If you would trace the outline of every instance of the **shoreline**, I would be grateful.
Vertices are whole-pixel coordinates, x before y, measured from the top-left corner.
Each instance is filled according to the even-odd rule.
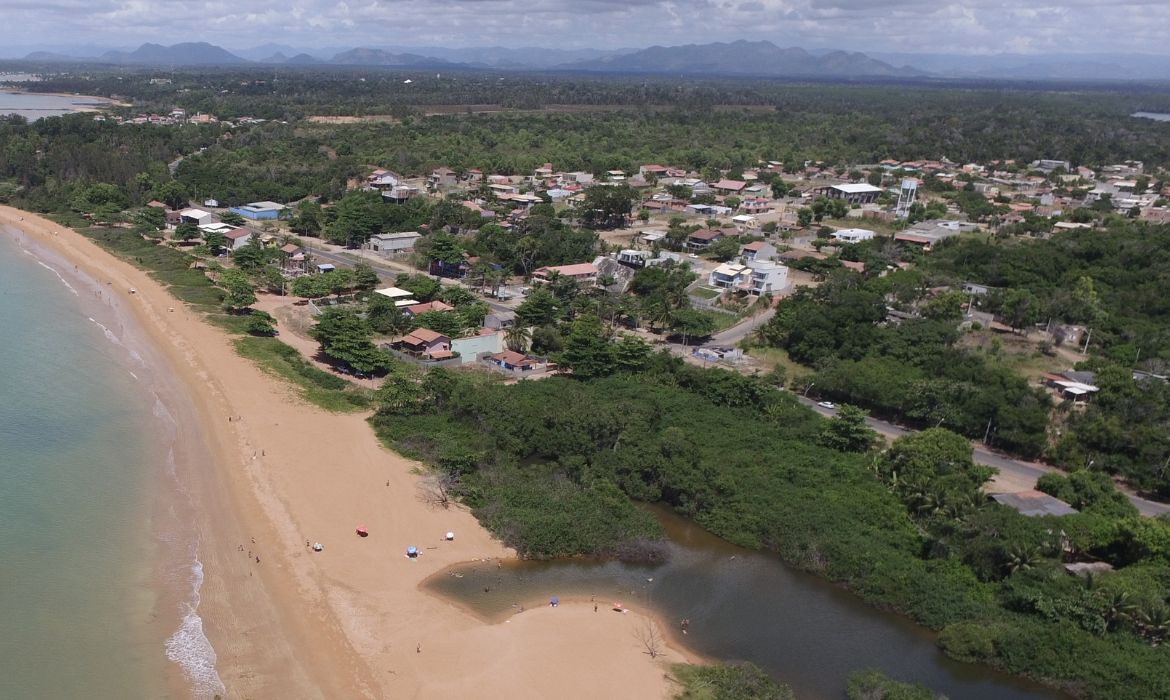
[[[491,697],[665,697],[676,688],[666,677],[665,663],[699,660],[668,637],[667,655],[654,661],[638,650],[631,625],[651,619],[668,635],[670,628],[650,612],[600,618],[574,602],[489,625],[419,584],[449,566],[479,559],[514,558],[514,554],[491,537],[465,509],[433,510],[416,498],[416,464],[382,447],[362,414],[330,414],[296,399],[291,389],[237,354],[227,334],[181,304],[142,271],[113,256],[82,235],[26,212],[0,206],[0,218],[109,285],[135,317],[164,361],[162,369],[191,405],[189,415],[178,418],[182,446],[204,441],[213,465],[199,464],[198,450],[176,455],[180,471],[195,476],[204,581],[200,608],[228,697],[447,697],[457,694]],[[425,549],[424,557],[411,561],[401,554],[409,543]],[[357,523],[370,527],[369,539],[353,535]],[[321,554],[305,548],[308,539],[326,544]],[[453,542],[442,542],[442,533],[453,529],[459,537]],[[241,545],[262,562],[243,556]],[[504,662],[510,673],[497,673]]]
[[[22,108],[22,111],[31,112],[41,111],[45,112],[88,113],[102,112],[110,109],[117,108],[132,107],[131,103],[105,97],[58,92],[41,92],[13,87],[0,87],[0,92],[7,94],[56,97],[65,98],[72,100],[68,108]]]

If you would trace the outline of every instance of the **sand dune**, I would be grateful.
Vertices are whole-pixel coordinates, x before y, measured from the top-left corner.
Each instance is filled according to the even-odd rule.
[[[290,389],[235,353],[226,334],[185,309],[146,274],[108,254],[83,236],[25,212],[0,206],[0,221],[17,227],[103,281],[132,310],[169,367],[176,392],[185,394],[188,431],[183,468],[197,474],[204,487],[200,500],[203,541],[205,629],[218,654],[220,673],[231,697],[248,698],[626,698],[666,698],[674,687],[665,676],[667,664],[686,659],[678,649],[652,660],[638,643],[636,631],[646,620],[638,614],[595,614],[586,602],[534,609],[497,624],[486,624],[452,604],[419,590],[422,580],[456,562],[514,556],[462,509],[432,509],[416,496],[416,464],[380,446],[362,415],[328,413],[300,401]],[[406,545],[417,545],[424,554],[415,561],[403,556]],[[306,540],[326,545],[319,554],[306,547]],[[359,523],[369,528],[368,539],[354,535]],[[458,533],[454,542],[442,541],[446,531]]]

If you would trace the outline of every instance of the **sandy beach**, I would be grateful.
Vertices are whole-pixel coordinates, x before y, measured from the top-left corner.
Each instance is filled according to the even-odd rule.
[[[189,311],[140,270],[109,255],[91,241],[52,222],[9,207],[0,207],[0,222],[14,226],[96,278],[132,312],[165,364],[172,390],[185,396],[177,410],[181,426],[179,468],[196,476],[199,484],[197,523],[205,578],[200,611],[229,698],[450,698],[664,698],[676,689],[666,676],[669,663],[694,659],[674,647],[655,660],[645,653],[637,634],[650,620],[640,614],[595,613],[587,600],[537,607],[493,625],[419,588],[424,579],[458,562],[514,557],[463,509],[434,509],[417,498],[417,464],[380,446],[362,414],[332,414],[300,401],[291,389],[236,354],[226,333]],[[403,556],[407,545],[416,545],[423,555],[413,560]],[[325,551],[313,552],[305,542],[322,542]],[[370,537],[356,537],[357,525],[368,527]],[[453,542],[442,539],[448,530],[457,534]]]

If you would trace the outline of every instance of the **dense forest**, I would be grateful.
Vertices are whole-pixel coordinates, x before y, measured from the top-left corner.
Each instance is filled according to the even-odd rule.
[[[1048,477],[1043,487],[1072,500],[1083,512],[1059,518],[1029,518],[985,499],[980,489],[991,470],[972,464],[970,442],[944,429],[931,429],[899,441],[884,454],[869,450],[874,438],[854,410],[828,422],[799,406],[791,396],[755,379],[720,370],[700,370],[667,355],[643,356],[639,361],[593,365],[592,380],[553,378],[508,386],[474,375],[433,370],[418,382],[392,376],[380,393],[374,427],[389,445],[435,464],[438,487],[448,497],[462,499],[488,528],[527,557],[586,554],[653,559],[658,527],[633,501],[663,502],[730,541],[775,552],[787,561],[844,584],[874,604],[904,612],[942,632],[941,645],[955,658],[993,663],[1094,698],[1150,698],[1170,693],[1166,650],[1157,643],[1170,631],[1165,544],[1170,523],[1142,520],[1108,480],[1084,471],[1072,478]],[[1116,565],[1117,571],[1085,579],[1065,574],[1061,562],[1100,558]]]

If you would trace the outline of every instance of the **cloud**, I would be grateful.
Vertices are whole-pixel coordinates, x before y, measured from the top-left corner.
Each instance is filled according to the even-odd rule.
[[[7,26],[22,27],[21,45],[61,45],[63,36],[77,44],[132,45],[146,40],[167,44],[185,40],[203,40],[229,47],[271,42],[299,46],[416,46],[439,44],[454,46],[547,46],[567,48],[612,48],[765,38],[780,45],[867,51],[960,53],[1133,51],[1163,54],[1170,52],[1170,4],[1165,0],[962,0],[550,0],[188,0],[1,0]]]

